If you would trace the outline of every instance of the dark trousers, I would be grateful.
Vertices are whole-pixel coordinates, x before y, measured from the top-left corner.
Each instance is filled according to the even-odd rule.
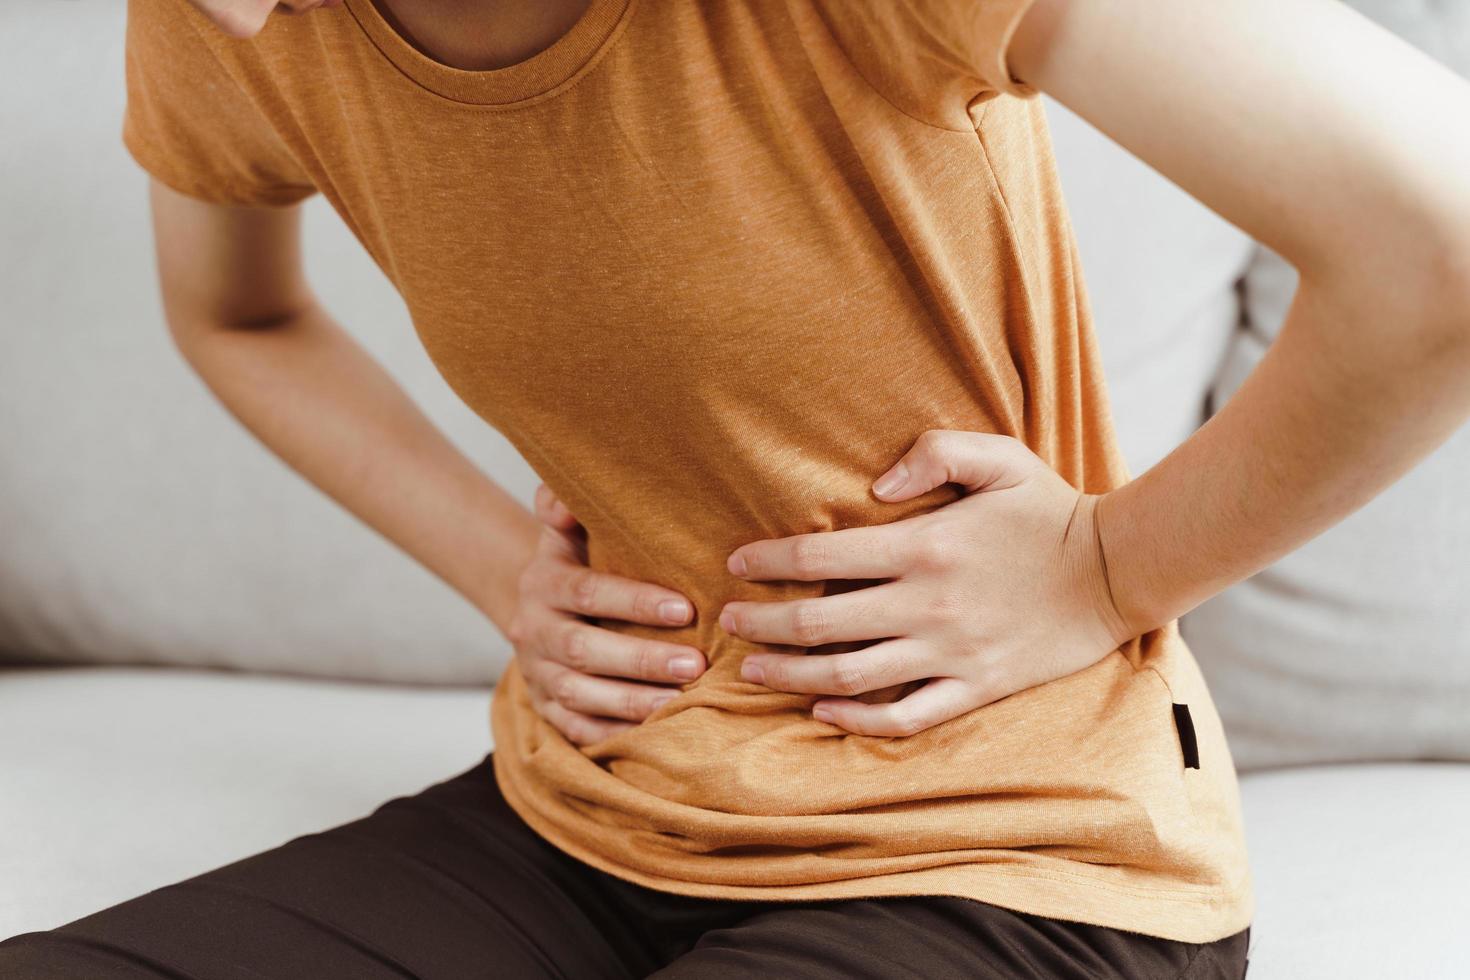
[[[23,934],[0,942],[0,976],[10,980],[145,978],[177,980],[461,980],[465,978],[839,978],[1230,978],[1244,977],[1249,929],[1211,944],[1192,944],[1020,913],[963,898],[930,897],[791,902],[691,899],[626,882],[572,859],[540,838],[508,806],[497,789],[488,755],[473,768],[413,795],[393,798],[365,816],[169,885],[52,929]]]

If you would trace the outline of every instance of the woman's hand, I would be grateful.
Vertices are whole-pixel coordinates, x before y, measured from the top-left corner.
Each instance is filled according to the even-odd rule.
[[[900,502],[952,481],[965,487],[968,495],[934,511],[888,524],[798,535],[749,543],[733,551],[727,563],[731,573],[750,580],[886,579],[879,585],[834,595],[775,602],[732,601],[722,610],[721,625],[728,632],[753,641],[805,646],[869,639],[882,641],[856,651],[828,654],[750,654],[741,664],[744,679],[787,692],[836,695],[813,703],[814,716],[861,735],[908,736],[980,706],[1090,666],[1131,637],[1110,596],[1092,513],[1100,496],[1079,493],[1019,440],[999,434],[929,429],[873,487],[879,499]],[[907,682],[928,679],[922,687],[896,702],[869,704],[850,696]]]
[[[629,636],[593,624],[582,617],[605,617],[651,625],[674,626],[689,623],[693,606],[677,591],[586,568],[585,530],[545,484],[536,487],[535,514],[546,525],[534,556],[520,574],[517,607],[508,632],[535,709],[571,741],[585,746],[632,727],[679,690],[661,685],[683,683],[698,677],[707,665],[702,651],[690,646]]]

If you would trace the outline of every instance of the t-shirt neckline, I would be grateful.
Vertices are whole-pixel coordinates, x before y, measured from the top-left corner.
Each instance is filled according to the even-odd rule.
[[[469,70],[452,67],[421,53],[388,22],[372,0],[345,0],[346,8],[383,55],[408,77],[428,90],[454,101],[482,105],[509,105],[552,94],[590,69],[611,43],[636,0],[593,0],[572,27],[551,45],[527,59],[499,69]]]

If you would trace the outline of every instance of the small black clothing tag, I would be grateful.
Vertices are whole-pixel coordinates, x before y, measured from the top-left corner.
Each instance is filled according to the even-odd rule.
[[[1172,706],[1174,719],[1178,733],[1183,754],[1185,767],[1200,769],[1197,739],[1191,716],[1187,704],[1174,703]]]

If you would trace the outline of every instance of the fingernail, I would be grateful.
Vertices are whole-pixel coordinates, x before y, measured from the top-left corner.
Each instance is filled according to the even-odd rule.
[[[735,632],[735,623],[733,614],[727,611],[722,611],[719,618],[719,622],[721,626],[726,632],[731,633]]]
[[[734,553],[730,558],[727,563],[728,570],[738,576],[743,576],[747,574],[748,568],[744,556],[738,553]]]
[[[909,475],[906,464],[899,463],[894,469],[880,479],[873,487],[873,491],[876,495],[883,496],[890,495],[902,487],[907,480]]]
[[[657,710],[677,696],[677,693],[671,693],[666,695],[662,695],[656,698],[653,702],[653,710]]]
[[[658,605],[659,612],[665,621],[677,623],[685,621],[689,614],[689,606],[687,602],[681,599],[664,599]]]
[[[698,676],[701,670],[699,659],[691,655],[681,655],[673,658],[669,663],[669,672],[679,678],[690,679]]]
[[[831,709],[825,704],[819,704],[813,708],[813,715],[817,720],[828,723],[834,723],[834,715]]]
[[[764,683],[764,670],[762,665],[758,662],[747,659],[742,662],[741,671],[741,675],[744,680],[755,683]]]

